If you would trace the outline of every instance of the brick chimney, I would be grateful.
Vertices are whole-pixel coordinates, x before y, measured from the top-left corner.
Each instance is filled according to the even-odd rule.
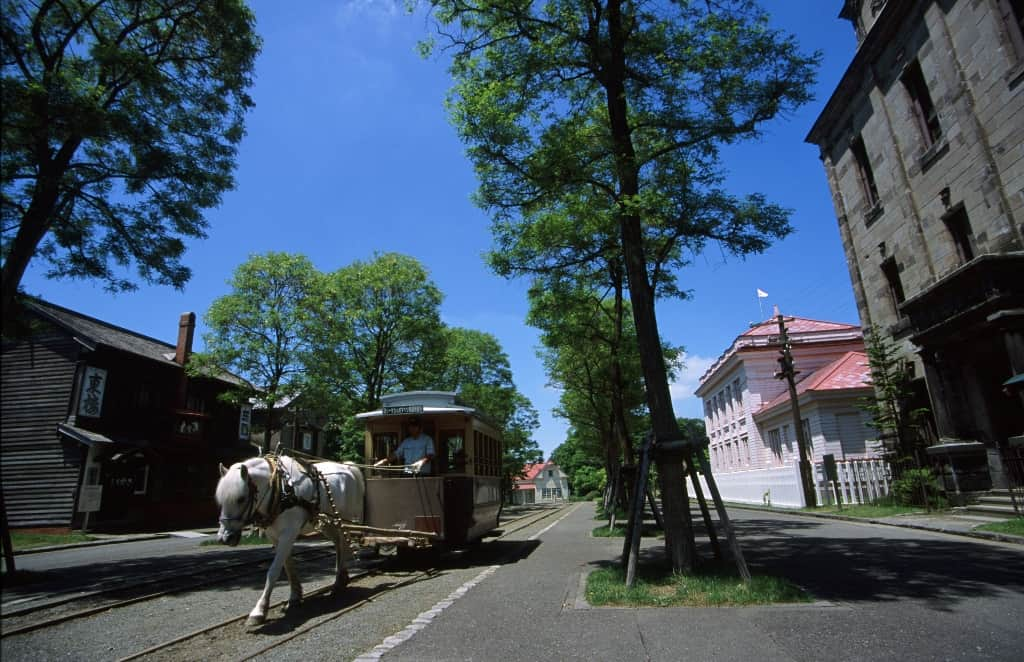
[[[192,352],[192,348],[195,329],[196,317],[194,312],[188,312],[181,315],[179,323],[179,330],[174,361],[183,366]]]

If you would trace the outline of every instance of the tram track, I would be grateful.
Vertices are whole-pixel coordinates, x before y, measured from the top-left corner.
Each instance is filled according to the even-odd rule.
[[[238,562],[188,573],[168,573],[159,577],[137,582],[122,581],[115,585],[11,610],[5,609],[0,620],[4,625],[0,633],[0,638],[6,638],[58,625],[66,622],[91,616],[100,613],[200,587],[211,586],[265,571],[271,560],[267,559],[254,563],[250,561]],[[174,584],[166,589],[102,603],[13,627],[7,627],[12,621],[41,611],[58,610],[73,603],[119,593],[136,591],[140,588],[170,582]],[[314,560],[334,555],[333,547],[328,548],[329,542],[314,548],[301,550],[297,552],[303,560]],[[223,573],[233,567],[243,567],[241,571]],[[181,584],[181,580],[188,577],[196,577],[193,581]]]
[[[247,565],[243,571],[224,574],[225,566],[188,574],[196,579],[182,585],[180,574],[143,581],[141,585],[159,584],[166,581],[180,582],[164,589],[96,605],[13,627],[6,627],[13,620],[49,609],[56,609],[83,600],[139,588],[139,582],[130,587],[123,584],[38,605],[30,605],[10,613],[5,611],[2,620],[4,624],[0,637],[7,639],[97,615],[201,587],[205,587],[264,572],[271,559],[267,559],[254,568],[253,562],[241,562],[227,566]],[[418,571],[413,574],[398,574],[398,580],[388,583],[386,579],[396,575],[395,569],[363,568],[352,571],[351,586],[357,586],[374,577],[382,578],[385,582],[369,590],[369,595],[321,617],[314,618],[286,635],[276,637],[257,651],[247,653],[243,660],[263,654],[342,616],[379,599],[385,594],[438,574],[434,569]],[[121,659],[130,660],[145,657],[180,659],[187,656],[172,653],[199,637],[237,627],[248,617],[246,613],[188,633],[145,649]],[[499,534],[487,539],[491,541],[507,539],[514,534],[541,523],[561,513],[563,509],[545,510],[538,513],[529,513],[508,521]],[[303,560],[317,560],[334,554],[333,547],[326,543],[302,551]],[[330,592],[331,583],[307,592],[305,600]],[[271,610],[284,605],[287,598],[271,604]],[[214,579],[208,576],[212,573],[218,574]]]
[[[334,611],[325,617],[314,619],[299,627],[286,635],[282,635],[252,651],[248,651],[236,659],[241,661],[252,660],[349,613],[380,599],[383,595],[435,575],[436,571],[426,570],[375,590],[370,595],[340,609]],[[219,630],[223,630],[243,621],[248,617],[246,613],[194,631],[119,659],[118,662],[147,658],[189,659],[189,655],[184,651],[176,652],[174,648],[195,639]],[[502,528],[500,534],[489,539],[495,541],[506,539],[513,534],[531,527],[561,514],[564,509],[546,510],[533,516],[527,514],[509,523],[515,526]],[[329,585],[314,590],[305,596],[304,600],[325,593],[331,589]],[[360,579],[371,576],[386,575],[390,573],[370,571],[360,576]],[[271,605],[269,610],[284,605],[288,600],[283,599]]]

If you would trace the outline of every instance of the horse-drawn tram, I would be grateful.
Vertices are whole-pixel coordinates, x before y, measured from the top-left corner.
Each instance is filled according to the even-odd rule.
[[[356,418],[365,422],[365,458],[373,468],[366,470],[363,545],[397,544],[401,547],[454,546],[475,542],[497,527],[501,501],[501,467],[503,450],[500,432],[482,418],[474,408],[460,404],[453,392],[416,391],[382,396],[382,409],[357,414]],[[433,458],[421,465],[405,464],[399,456],[397,464],[383,464],[399,450],[404,451],[406,461],[410,460],[409,451],[399,448],[403,440],[428,437],[433,443]]]
[[[418,391],[384,396],[381,409],[356,415],[366,423],[366,464],[304,461],[275,452],[222,468],[215,497],[220,507],[219,542],[238,545],[243,527],[253,524],[263,528],[274,542],[275,555],[267,574],[264,589],[246,623],[253,626],[264,622],[272,590],[283,568],[291,583],[290,606],[300,603],[303,589],[289,559],[297,536],[317,530],[334,542],[337,558],[334,591],[342,589],[348,582],[347,564],[355,547],[394,545],[400,549],[448,547],[477,541],[497,526],[500,507],[501,436],[474,409],[458,403],[453,392]]]

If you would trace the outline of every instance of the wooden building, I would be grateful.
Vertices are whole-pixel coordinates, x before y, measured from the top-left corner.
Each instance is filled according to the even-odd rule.
[[[217,516],[213,496],[219,462],[232,462],[252,454],[249,444],[251,410],[222,403],[217,395],[244,382],[237,377],[189,378],[183,368],[192,346],[196,315],[188,312],[180,317],[177,344],[162,342],[38,299],[26,298],[22,304],[22,332],[3,340],[0,454],[2,458],[2,484],[11,528],[78,528],[88,515],[90,529],[165,529],[182,526],[213,525]]]

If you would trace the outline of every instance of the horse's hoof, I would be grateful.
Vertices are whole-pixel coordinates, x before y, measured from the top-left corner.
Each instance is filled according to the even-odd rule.
[[[298,609],[301,603],[301,598],[294,600],[290,600],[284,605],[283,610],[284,614],[288,614]]]
[[[265,623],[265,616],[249,616],[246,621],[245,625],[246,629],[251,631],[260,627]]]

